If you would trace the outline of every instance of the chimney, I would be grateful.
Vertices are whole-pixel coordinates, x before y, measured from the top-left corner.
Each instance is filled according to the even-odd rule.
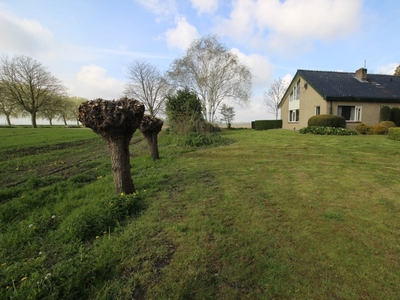
[[[363,82],[367,81],[367,69],[365,68],[361,68],[357,70],[355,74],[355,78],[362,82]]]

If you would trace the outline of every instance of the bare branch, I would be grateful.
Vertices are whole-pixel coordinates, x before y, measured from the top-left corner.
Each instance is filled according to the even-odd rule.
[[[274,115],[277,121],[279,118],[279,104],[287,88],[287,83],[280,78],[278,80],[274,80],[269,89],[269,90],[264,92],[264,103],[268,108],[268,112],[274,114]]]

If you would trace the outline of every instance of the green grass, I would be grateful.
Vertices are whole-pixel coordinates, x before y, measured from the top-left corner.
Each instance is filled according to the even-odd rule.
[[[262,131],[246,130],[223,131],[223,136],[235,142],[228,145],[198,149],[182,147],[180,142],[160,133],[160,161],[151,161],[146,146],[139,133],[134,135],[131,151],[132,176],[139,193],[131,196],[114,195],[107,145],[89,130],[65,128],[5,128],[0,130],[0,149],[2,170],[0,187],[0,299],[313,299],[397,299],[400,292],[400,230],[398,219],[400,211],[400,184],[397,178],[400,170],[400,144],[383,136],[334,136],[302,135],[295,131],[275,130]]]

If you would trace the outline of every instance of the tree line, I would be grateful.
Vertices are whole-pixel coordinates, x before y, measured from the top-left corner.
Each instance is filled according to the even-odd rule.
[[[224,46],[215,35],[207,35],[192,42],[184,55],[174,60],[168,71],[162,73],[157,66],[142,60],[134,60],[128,66],[127,76],[128,80],[123,92],[124,96],[135,99],[143,103],[150,116],[155,116],[161,113],[168,115],[166,111],[166,102],[173,97],[177,96],[179,91],[189,92],[196,96],[200,102],[200,109],[202,118],[205,122],[214,123],[218,121],[216,115],[219,108],[226,123],[230,123],[234,115],[233,107],[226,104],[234,104],[245,105],[249,103],[251,94],[252,76],[249,68],[239,61],[238,57]],[[38,117],[49,120],[51,125],[54,119],[61,120],[66,124],[68,120],[77,120],[77,109],[80,104],[88,99],[68,96],[67,90],[60,80],[49,72],[41,63],[28,56],[18,55],[11,58],[4,56],[0,59],[0,114],[5,116],[8,124],[11,125],[10,117],[23,117],[30,116],[32,127],[37,127],[36,121]]]

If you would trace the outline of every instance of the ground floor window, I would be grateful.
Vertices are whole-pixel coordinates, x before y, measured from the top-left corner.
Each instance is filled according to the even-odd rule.
[[[314,116],[315,115],[320,115],[320,106],[315,106]]]
[[[290,110],[289,113],[289,122],[298,122],[299,120],[299,109],[295,109],[297,110]]]
[[[361,116],[362,110],[361,106],[338,106],[338,115],[343,116],[346,120],[347,121],[361,121]]]

